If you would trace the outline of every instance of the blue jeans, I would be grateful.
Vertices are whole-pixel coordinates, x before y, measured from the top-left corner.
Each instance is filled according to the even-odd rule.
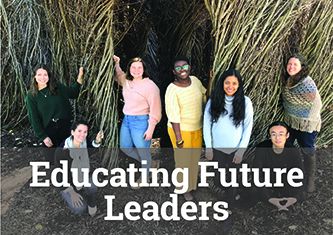
[[[315,138],[317,131],[315,131],[311,133],[298,130],[289,127],[288,130],[290,134],[289,139],[288,137],[287,142],[294,144],[295,139],[297,139],[297,142],[301,148],[301,151],[305,157],[310,157],[315,155],[315,151],[314,144]]]
[[[149,122],[148,124],[149,115],[139,115],[135,116],[129,115],[125,115],[122,124],[120,132],[120,147],[123,152],[129,156],[137,160],[141,163],[145,160],[147,164],[142,164],[142,168],[147,169],[147,177],[141,174],[141,178],[148,178],[148,175],[152,160],[151,157],[150,150],[151,140],[145,142],[145,137],[142,137],[148,128]]]
[[[89,178],[89,182],[91,185],[91,187],[84,187],[76,193],[79,193],[82,197],[83,198],[82,202],[83,204],[79,207],[74,207],[72,204],[72,202],[70,194],[67,192],[61,191],[61,194],[68,204],[71,211],[75,214],[81,214],[87,209],[87,205],[91,207],[95,207],[96,205],[96,200],[97,186],[93,183],[92,179],[92,175],[90,173]],[[86,194],[87,198],[87,200],[86,201],[84,194],[83,196],[83,192]]]

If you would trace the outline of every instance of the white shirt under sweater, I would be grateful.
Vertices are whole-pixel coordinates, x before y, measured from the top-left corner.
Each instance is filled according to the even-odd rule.
[[[229,154],[237,150],[236,155],[242,157],[248,145],[250,139],[253,123],[253,110],[252,103],[249,97],[245,96],[245,118],[241,124],[236,128],[234,124],[231,116],[233,112],[232,102],[235,97],[229,97],[225,96],[225,107],[228,112],[227,115],[223,116],[221,115],[217,122],[215,122],[211,126],[211,116],[209,112],[211,102],[211,98],[207,103],[204,114],[204,120],[203,129],[204,139],[207,151],[210,152],[214,148],[227,154]]]

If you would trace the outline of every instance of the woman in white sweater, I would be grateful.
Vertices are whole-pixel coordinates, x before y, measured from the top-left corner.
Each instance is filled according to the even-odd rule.
[[[242,77],[238,71],[234,69],[229,69],[222,74],[216,84],[209,100],[206,106],[204,116],[204,125],[203,129],[204,135],[204,139],[206,146],[206,159],[218,162],[218,168],[225,168],[227,173],[227,178],[226,182],[230,182],[231,175],[229,169],[234,168],[239,169],[241,164],[242,158],[250,139],[253,122],[253,109],[251,100],[244,94]],[[226,190],[226,201],[228,204],[229,218],[222,223],[222,229],[226,231],[230,230],[232,225],[232,211],[235,198],[236,188],[229,186]],[[220,174],[216,168],[215,171],[214,184],[220,188],[224,188],[220,181]]]

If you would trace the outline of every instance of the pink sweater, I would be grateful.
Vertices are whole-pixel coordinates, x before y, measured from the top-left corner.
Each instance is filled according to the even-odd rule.
[[[153,81],[148,78],[145,78],[141,80],[133,80],[131,81],[126,79],[126,75],[117,63],[116,68],[117,75],[116,80],[123,88],[123,95],[125,103],[123,110],[123,113],[127,115],[144,115],[149,114],[149,125],[147,131],[153,133],[156,124],[160,121],[161,117],[161,105],[160,94],[159,89]]]

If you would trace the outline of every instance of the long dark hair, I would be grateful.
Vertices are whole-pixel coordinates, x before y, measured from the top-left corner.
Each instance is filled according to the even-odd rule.
[[[145,78],[150,76],[146,65],[144,61],[143,62],[142,58],[137,57],[132,59],[131,59],[128,64],[127,66],[126,73],[126,79],[131,81],[135,78],[130,74],[130,68],[132,64],[132,63],[137,62],[141,62],[143,66],[144,71],[142,77]]]
[[[309,67],[307,62],[305,58],[301,55],[297,53],[295,53],[289,57],[285,66],[285,74],[283,82],[283,85],[289,85],[287,86],[291,87],[295,86],[298,83],[306,78],[309,74]],[[290,76],[287,71],[287,68],[289,61],[291,58],[295,58],[299,60],[301,64],[302,69],[295,75],[294,76]],[[289,78],[290,78],[290,82],[287,83],[288,79]]]
[[[37,64],[39,65],[35,66],[33,74],[31,78],[31,82],[29,91],[27,92],[29,93],[33,93],[31,94],[35,97],[37,97],[38,93],[38,84],[35,77],[38,69],[43,69],[47,71],[49,80],[47,83],[47,88],[48,88],[51,95],[56,95],[58,90],[58,88],[54,80],[50,70],[47,65],[43,64]]]
[[[224,116],[228,114],[228,112],[225,108],[225,98],[226,94],[224,90],[224,82],[227,77],[231,76],[235,76],[238,80],[239,86],[237,90],[234,95],[234,98],[232,103],[233,109],[233,113],[230,115],[233,119],[233,123],[237,128],[245,118],[245,99],[243,87],[243,82],[242,78],[240,74],[237,70],[233,69],[229,69],[222,74],[217,82],[211,95],[211,103],[209,111],[211,115],[211,122],[217,122],[220,116]]]

